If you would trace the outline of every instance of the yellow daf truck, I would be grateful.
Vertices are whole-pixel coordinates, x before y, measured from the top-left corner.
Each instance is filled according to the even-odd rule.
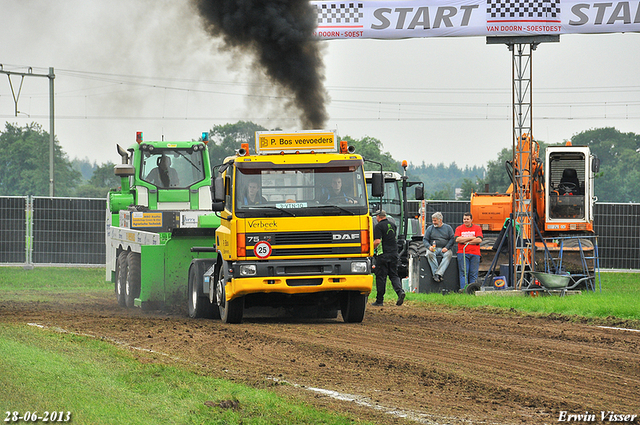
[[[248,144],[244,144],[235,156],[226,158],[223,164],[215,167],[219,174],[212,183],[213,210],[219,213],[221,223],[215,233],[216,261],[197,282],[190,283],[196,317],[207,311],[227,323],[241,323],[245,309],[256,306],[287,307],[304,311],[317,310],[321,317],[336,317],[339,309],[345,322],[361,322],[364,317],[368,296],[372,289],[372,218],[369,212],[366,181],[363,170],[363,158],[344,142],[340,142],[335,132],[314,130],[297,132],[256,132],[254,155],[250,154]]]

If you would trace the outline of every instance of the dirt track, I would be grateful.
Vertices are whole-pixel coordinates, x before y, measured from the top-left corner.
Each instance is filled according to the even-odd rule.
[[[241,325],[226,325],[216,321],[188,319],[182,315],[117,308],[114,296],[87,300],[62,299],[56,303],[19,303],[0,301],[0,321],[30,323],[103,337],[133,347],[153,350],[154,354],[140,352],[142,356],[164,362],[191,362],[206,373],[297,397],[313,404],[382,424],[413,423],[442,424],[474,423],[527,424],[557,423],[561,411],[574,414],[596,413],[596,423],[601,423],[600,411],[640,415],[640,332],[602,328],[593,324],[568,322],[559,317],[530,317],[515,313],[471,310],[449,310],[436,306],[412,305],[411,300],[402,306],[368,307],[364,323],[347,325],[340,320],[296,320],[284,318],[247,318]],[[599,325],[639,328],[637,323],[623,323],[610,320]]]

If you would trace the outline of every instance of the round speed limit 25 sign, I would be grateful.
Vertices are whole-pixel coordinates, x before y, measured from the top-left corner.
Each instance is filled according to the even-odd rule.
[[[254,255],[259,258],[261,259],[265,259],[269,257],[271,255],[272,251],[271,245],[267,242],[266,241],[262,241],[257,243],[256,243],[254,247]]]

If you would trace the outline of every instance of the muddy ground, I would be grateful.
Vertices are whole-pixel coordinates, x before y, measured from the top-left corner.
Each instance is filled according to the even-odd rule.
[[[216,321],[186,318],[181,312],[145,312],[118,307],[114,296],[99,296],[89,299],[73,299],[66,295],[55,302],[44,303],[0,301],[0,321],[37,324],[100,337],[138,353],[146,361],[187,363],[212,376],[222,377],[297,398],[317,406],[381,424],[545,424],[557,423],[563,415],[596,414],[595,423],[602,423],[600,411],[640,415],[640,332],[601,327],[640,328],[639,324],[611,319],[587,323],[554,316],[536,317],[505,311],[455,309],[412,303],[410,299],[402,306],[368,307],[364,322],[360,324],[344,324],[340,318],[311,320],[282,317],[247,317],[241,325],[227,325]]]

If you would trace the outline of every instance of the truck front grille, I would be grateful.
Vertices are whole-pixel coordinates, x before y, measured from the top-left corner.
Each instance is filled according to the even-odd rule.
[[[258,240],[263,241],[268,241],[272,247],[272,251],[269,257],[304,256],[324,256],[347,255],[361,254],[360,230],[347,231],[346,230],[333,232],[323,231],[317,231],[270,233],[249,233],[246,235],[247,239],[247,256],[251,257],[255,256],[252,245]]]
[[[306,244],[304,245],[313,244],[328,244],[332,243],[332,232],[290,232],[286,233],[276,233],[274,245],[295,245]]]
[[[294,256],[329,255],[338,255],[357,254],[361,253],[361,246],[351,247],[342,247],[338,246],[336,247],[312,247],[306,248],[302,247],[298,248],[275,248],[272,250],[271,257]],[[248,256],[254,256],[253,250],[248,248],[247,253]]]

